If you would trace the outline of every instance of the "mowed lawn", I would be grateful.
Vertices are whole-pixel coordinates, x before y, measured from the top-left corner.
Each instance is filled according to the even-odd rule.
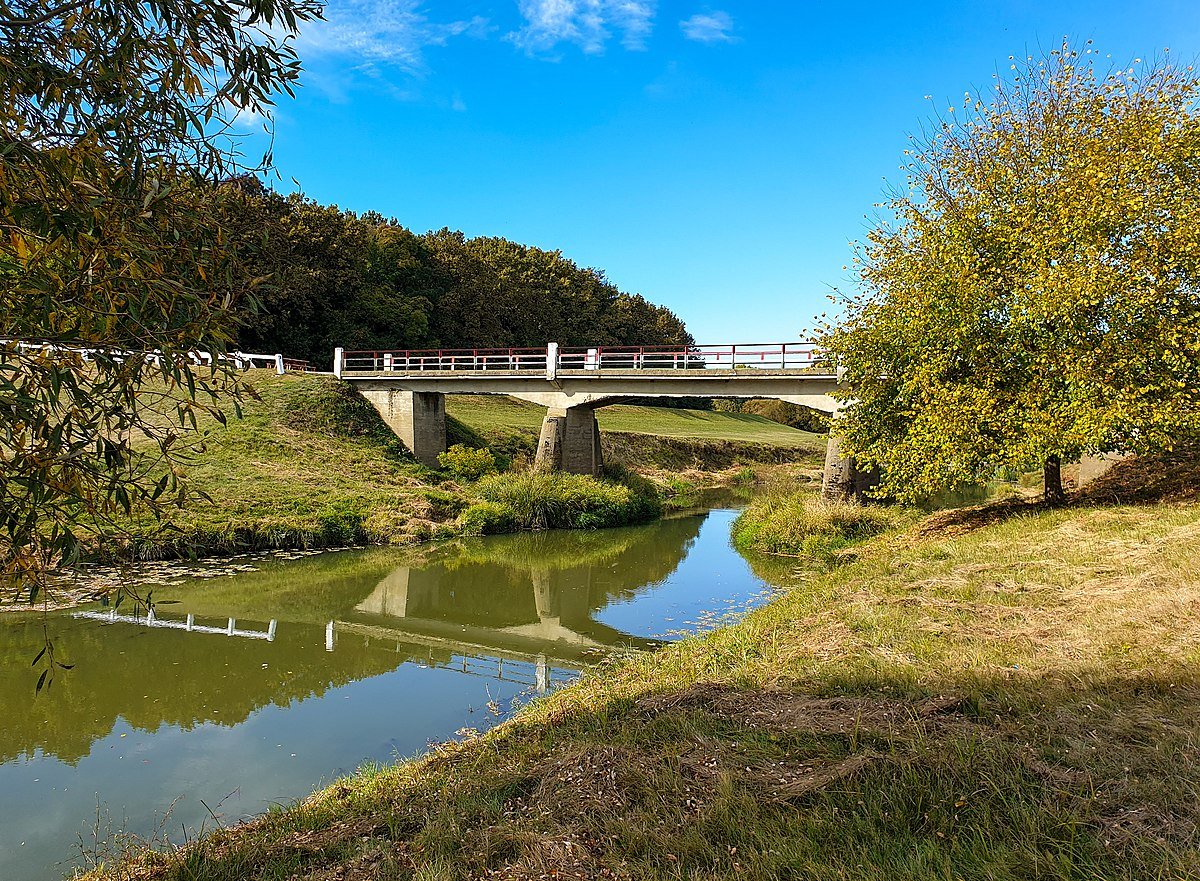
[[[723,413],[712,411],[645,406],[613,405],[597,410],[597,416],[602,431],[632,433],[678,438],[719,440],[763,444],[791,448],[817,449],[825,447],[824,435],[797,430],[756,415]],[[546,409],[536,405],[505,397],[461,395],[447,397],[447,413],[481,435],[494,428],[539,431]]]

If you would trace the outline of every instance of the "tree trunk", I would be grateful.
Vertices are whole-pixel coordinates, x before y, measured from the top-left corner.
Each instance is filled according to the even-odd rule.
[[[1049,505],[1055,506],[1062,505],[1065,501],[1066,496],[1063,488],[1061,472],[1061,458],[1057,455],[1052,455],[1045,460],[1043,471],[1044,483],[1044,501]]]

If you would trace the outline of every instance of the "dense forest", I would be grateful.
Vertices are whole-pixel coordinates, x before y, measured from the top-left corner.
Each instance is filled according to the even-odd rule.
[[[266,279],[257,288],[260,308],[246,318],[237,342],[244,351],[279,352],[323,366],[329,363],[335,346],[356,349],[450,347],[543,346],[551,340],[564,345],[689,344],[693,340],[676,314],[637,295],[620,292],[599,270],[580,267],[561,254],[492,237],[471,238],[448,229],[418,234],[374,212],[359,215],[297,195],[283,196],[251,184],[226,204],[222,225],[239,240],[241,253],[249,255],[247,279]]]

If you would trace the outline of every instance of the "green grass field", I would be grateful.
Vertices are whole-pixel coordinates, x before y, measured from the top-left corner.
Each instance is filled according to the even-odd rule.
[[[675,438],[724,441],[810,450],[824,449],[825,436],[797,430],[759,416],[699,410],[620,405],[614,405],[596,410],[601,432],[633,433]],[[495,396],[458,395],[447,397],[447,413],[481,435],[497,429],[539,431],[545,411],[543,407],[513,399]]]

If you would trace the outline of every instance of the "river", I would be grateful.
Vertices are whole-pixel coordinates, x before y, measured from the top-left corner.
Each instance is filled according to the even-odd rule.
[[[51,613],[46,622],[60,658],[76,665],[36,697],[32,661],[43,643],[43,617],[24,613],[0,618],[0,878],[11,881],[57,880],[119,832],[171,842],[297,799],[365,764],[387,762],[418,753],[430,743],[489,728],[535,695],[572,680],[581,670],[616,651],[640,651],[718,623],[760,601],[769,590],[728,542],[733,511],[718,509],[625,529],[527,534],[460,541],[408,551],[379,549],[333,552],[296,559],[261,557],[187,577],[169,577],[155,589],[156,619],[99,606]]]

